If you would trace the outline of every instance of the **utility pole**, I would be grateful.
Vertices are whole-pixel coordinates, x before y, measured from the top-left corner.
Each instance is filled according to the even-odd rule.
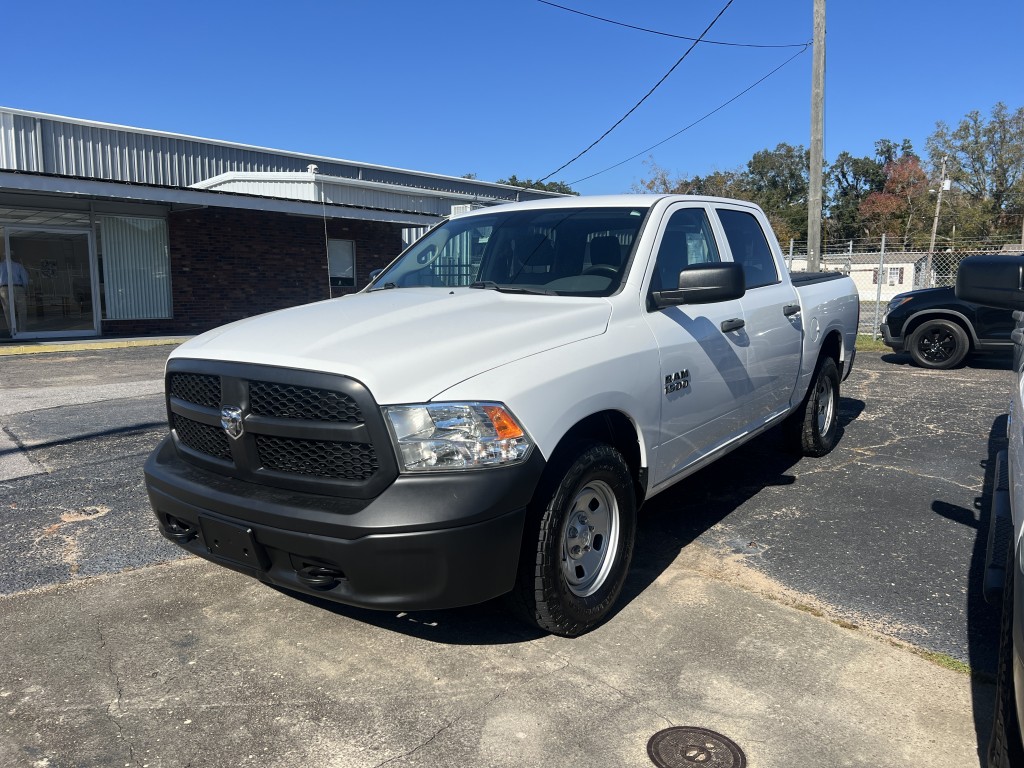
[[[822,191],[823,142],[825,51],[825,0],[814,0],[813,13],[813,58],[811,112],[811,129],[808,210],[808,240],[807,269],[812,272],[820,270],[821,242]]]
[[[934,252],[943,191],[946,189],[946,166],[947,158],[945,155],[942,159],[939,187],[937,193],[937,199],[930,240],[930,244],[926,262],[926,287],[933,287],[934,283],[932,274],[933,264],[933,256]]]

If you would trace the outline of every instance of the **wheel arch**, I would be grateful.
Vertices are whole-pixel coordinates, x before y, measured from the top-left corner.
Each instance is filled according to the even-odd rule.
[[[842,375],[845,353],[842,333],[837,329],[833,329],[827,333],[823,340],[819,351],[818,362],[826,357],[831,357]]]
[[[910,316],[904,324],[903,337],[908,343],[911,336],[920,326],[932,320],[946,320],[954,322],[962,328],[967,336],[969,347],[969,352],[975,351],[978,343],[973,324],[968,317],[956,311],[944,309],[932,309],[921,311]]]
[[[623,456],[632,477],[638,506],[646,496],[648,476],[647,467],[644,466],[640,447],[640,434],[634,422],[626,414],[617,410],[604,410],[590,415],[575,423],[561,438],[552,453],[551,462],[563,459],[565,453],[581,441],[592,441],[605,443],[616,449]]]

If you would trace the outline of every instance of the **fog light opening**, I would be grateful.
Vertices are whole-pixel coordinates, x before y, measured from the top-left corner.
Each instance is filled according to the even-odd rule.
[[[197,535],[197,531],[195,527],[188,522],[169,514],[164,514],[164,529],[169,536],[177,542],[184,543],[189,541]]]
[[[317,564],[304,564],[301,568],[296,569],[296,576],[302,584],[315,590],[329,590],[335,588],[345,577],[344,573],[339,569]]]

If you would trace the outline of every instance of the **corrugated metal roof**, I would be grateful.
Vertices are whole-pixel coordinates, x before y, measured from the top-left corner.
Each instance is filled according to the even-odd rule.
[[[311,163],[317,165],[321,175],[331,178],[337,200],[325,201],[380,209],[413,211],[430,215],[448,214],[444,198],[449,194],[461,202],[469,197],[489,202],[541,199],[556,196],[550,193],[484,182],[337,159],[77,119],[0,107],[0,170],[21,171],[89,179],[188,188],[230,173],[290,174],[304,172]],[[409,189],[443,194],[417,195]],[[421,207],[410,207],[410,202],[418,200]]]

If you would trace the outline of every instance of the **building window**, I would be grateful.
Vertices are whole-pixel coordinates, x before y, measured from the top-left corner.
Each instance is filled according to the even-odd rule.
[[[127,320],[171,317],[171,294],[167,228],[165,220],[157,218],[102,215],[98,217],[101,247],[100,268],[103,296],[104,318],[108,320]]]
[[[887,274],[887,282],[889,286],[903,285],[905,274],[905,267],[889,267]],[[873,275],[872,284],[877,285],[879,280],[879,272],[878,268],[873,268]]]
[[[355,287],[355,272],[354,241],[349,240],[331,239],[328,243],[328,253],[330,284],[332,288]]]

